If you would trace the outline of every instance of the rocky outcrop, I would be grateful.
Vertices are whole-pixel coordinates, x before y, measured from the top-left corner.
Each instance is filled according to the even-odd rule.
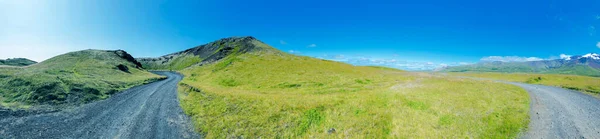
[[[140,69],[142,68],[142,64],[139,62],[132,56],[125,51],[123,50],[116,50],[114,51],[110,51],[108,52],[112,52],[114,53],[120,57],[130,62],[135,64],[136,66],[136,68]]]

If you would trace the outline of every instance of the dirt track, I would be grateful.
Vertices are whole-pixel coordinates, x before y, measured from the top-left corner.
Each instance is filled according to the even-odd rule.
[[[168,79],[141,86],[135,87],[112,96],[108,99],[92,103],[70,110],[60,112],[29,116],[25,117],[8,117],[0,120],[0,138],[145,138],[201,138],[201,136],[194,132],[190,120],[183,112],[179,105],[176,92],[178,82],[182,79],[181,75],[170,72],[154,72],[157,74],[168,76]]]
[[[556,87],[518,83],[510,83],[521,87],[528,91],[531,97],[530,112],[531,119],[528,131],[523,136],[523,138],[600,138],[600,100],[591,96],[574,91]]]

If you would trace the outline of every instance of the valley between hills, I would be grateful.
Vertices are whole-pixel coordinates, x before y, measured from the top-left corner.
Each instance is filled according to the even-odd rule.
[[[378,66],[357,66],[282,52],[253,37],[230,37],[174,53],[154,58],[136,58],[122,50],[86,50],[67,53],[39,62],[23,59],[10,59],[1,61],[5,66],[0,67],[0,138],[535,138],[539,137],[556,138],[600,138],[600,120],[592,117],[600,117],[600,101],[598,97],[600,90],[600,80],[595,57],[572,57],[578,61],[563,61],[528,63],[482,63],[469,66],[452,67],[436,72],[412,72]]]

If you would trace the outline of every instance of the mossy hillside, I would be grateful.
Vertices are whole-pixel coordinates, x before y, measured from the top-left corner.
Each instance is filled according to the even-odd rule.
[[[133,86],[143,84],[161,78],[142,69],[125,51],[84,50],[57,56],[37,64],[24,68],[0,68],[0,94],[4,106],[15,107],[44,104],[55,105],[59,105],[63,104],[70,105],[74,105],[106,98],[115,93]]]
[[[354,66],[337,62],[292,55],[271,49],[246,53],[236,53],[214,63],[201,66],[194,66],[181,71],[186,76],[180,84],[181,105],[186,113],[192,116],[196,127],[209,138],[237,138],[241,137],[282,138],[445,138],[514,138],[525,129],[528,123],[528,97],[525,91],[517,87],[498,83],[476,81],[454,78],[443,78],[432,76],[426,73],[415,73],[383,68]]]

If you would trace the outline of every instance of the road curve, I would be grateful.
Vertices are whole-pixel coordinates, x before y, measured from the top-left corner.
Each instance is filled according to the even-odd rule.
[[[201,136],[194,132],[190,120],[183,112],[179,105],[176,92],[177,90],[177,83],[182,79],[181,75],[171,72],[154,72],[157,74],[169,77],[164,80],[141,86],[137,86],[112,96],[108,99],[84,105],[75,109],[52,113],[28,116],[26,117],[11,117],[0,119],[0,138],[145,138],[201,138]]]
[[[531,119],[528,131],[521,137],[526,138],[600,138],[600,100],[591,96],[579,92],[556,87],[518,83],[509,83],[523,88],[529,92],[531,100],[530,107],[530,113]]]

